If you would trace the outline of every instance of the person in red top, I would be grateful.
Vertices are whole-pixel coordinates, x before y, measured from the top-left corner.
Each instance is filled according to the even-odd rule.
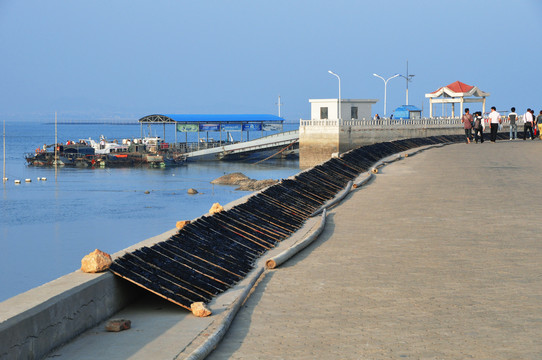
[[[461,121],[464,125],[466,140],[467,145],[471,142],[472,134],[472,128],[473,118],[471,114],[469,112],[469,108],[465,108],[465,114],[462,116]]]

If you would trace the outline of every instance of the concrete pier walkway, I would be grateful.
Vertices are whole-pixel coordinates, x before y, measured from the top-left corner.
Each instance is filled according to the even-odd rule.
[[[503,141],[492,144],[457,144],[429,150],[382,168],[372,183],[352,193],[344,202],[329,212],[327,228],[317,241],[280,268],[268,273],[236,317],[225,338],[207,359],[542,359],[542,353],[542,175],[542,144],[538,141]]]

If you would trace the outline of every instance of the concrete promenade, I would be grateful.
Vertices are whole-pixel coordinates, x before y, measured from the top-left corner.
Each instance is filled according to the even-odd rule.
[[[316,242],[281,267],[268,273],[236,317],[225,338],[207,359],[542,359],[542,188],[542,142],[528,140],[478,144],[457,144],[429,150],[382,168],[372,183],[350,194],[344,202],[329,212],[326,229]]]

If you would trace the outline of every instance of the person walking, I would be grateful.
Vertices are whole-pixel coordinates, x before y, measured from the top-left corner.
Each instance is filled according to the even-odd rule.
[[[527,131],[529,131],[530,132],[531,140],[534,140],[533,125],[534,118],[530,108],[528,108],[526,112],[523,116],[524,124],[524,129],[523,140],[526,140],[527,135]]]
[[[499,124],[502,122],[500,113],[497,112],[495,107],[493,106],[489,115],[490,131],[491,131],[490,138],[491,142],[496,142],[497,135]]]
[[[483,120],[481,112],[475,112],[474,115],[474,139],[477,144],[479,139],[481,144],[484,142],[483,133],[485,129],[485,124]]]
[[[466,144],[470,144],[472,136],[473,118],[471,114],[469,112],[469,108],[465,108],[465,114],[462,116],[461,121],[464,125],[465,134],[466,138]]]
[[[542,109],[536,119],[537,126],[539,131],[539,137],[542,141]]]
[[[533,109],[531,109],[531,113],[533,116],[533,131],[534,137],[538,137],[538,126],[536,126],[536,116]]]
[[[513,107],[512,106],[510,114],[509,112],[508,118],[510,126],[510,131],[509,129],[510,135],[510,140],[514,140],[517,139],[517,125],[516,120],[517,122],[518,117],[517,113],[515,111],[515,107]]]

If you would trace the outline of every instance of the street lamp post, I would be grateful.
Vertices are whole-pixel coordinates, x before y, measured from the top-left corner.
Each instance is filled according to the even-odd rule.
[[[411,79],[416,75],[409,75],[408,72],[408,60],[407,63],[407,67],[406,76],[402,75],[398,75],[402,77],[406,80],[406,104],[404,105],[409,105],[408,87],[408,83],[413,80]]]
[[[328,72],[333,75],[337,77],[339,82],[339,94],[338,111],[338,120],[340,121],[342,113],[341,112],[341,81],[339,75],[338,75],[330,70]]]
[[[377,77],[383,80],[385,85],[384,100],[384,116],[386,116],[386,110],[387,92],[387,82],[392,79],[401,75],[397,74],[395,74],[395,75],[387,79],[385,79],[381,76],[376,74],[373,74],[373,76]]]

